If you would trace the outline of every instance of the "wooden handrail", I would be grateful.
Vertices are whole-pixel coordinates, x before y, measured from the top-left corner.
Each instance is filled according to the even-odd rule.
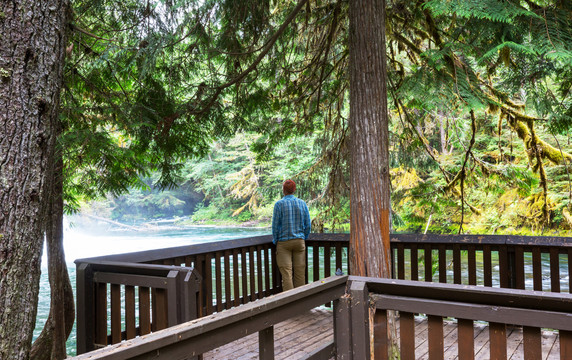
[[[149,276],[165,276],[171,270],[187,271],[192,267],[200,284],[196,300],[198,317],[207,315],[267,297],[281,291],[281,281],[275,258],[275,249],[270,235],[247,238],[91,258],[77,259],[78,324],[87,328],[78,328],[78,353],[92,349],[95,343],[89,338],[96,327],[97,320],[93,318],[98,301],[104,303],[103,295],[98,299],[93,298],[94,271]],[[570,291],[570,286],[561,289],[561,263],[568,278],[572,278],[572,244],[562,237],[532,237],[501,235],[441,235],[391,234],[393,277],[400,279],[422,280],[432,282],[478,285],[525,289],[525,279],[532,278],[533,284],[526,283],[526,288],[537,290],[546,290],[548,281],[544,280],[542,260],[549,261],[550,273],[550,288],[551,292]],[[306,244],[308,253],[307,282],[313,282],[328,277],[339,269],[348,274],[348,260],[349,234],[312,234]],[[100,287],[102,295],[104,285],[109,283],[100,276]]]
[[[184,359],[201,354],[235,340],[256,332],[264,331],[281,322],[326,302],[334,300],[342,296],[345,292],[347,276],[329,278],[317,283],[310,284],[220,313],[182,324],[160,331],[72,358],[77,360],[88,359],[94,360],[99,359],[115,360],[152,357],[156,359],[167,359],[171,360]]]
[[[353,359],[370,359],[370,328],[375,330],[376,358],[387,359],[387,340],[377,338],[380,334],[387,335],[387,322],[376,323],[373,327],[369,326],[371,305],[375,307],[377,320],[387,319],[386,310],[400,310],[402,340],[400,350],[402,354],[411,354],[415,347],[414,337],[404,335],[414,332],[413,313],[427,314],[429,325],[433,330],[428,332],[429,352],[438,357],[443,355],[443,318],[452,317],[459,319],[458,330],[459,352],[473,352],[473,320],[488,321],[490,326],[491,358],[495,358],[506,351],[506,324],[525,326],[525,347],[538,354],[540,328],[552,328],[560,331],[561,359],[570,358],[572,347],[572,306],[572,294],[555,294],[508,289],[494,289],[482,287],[348,276],[339,276],[326,279],[226,311],[172,327],[72,358],[78,360],[88,359],[97,360],[101,359],[114,360],[151,358],[160,359],[183,359],[198,355],[258,331],[261,359],[273,358],[273,325],[328,301],[336,302],[334,313],[334,349],[336,358]],[[331,346],[327,344],[324,348],[330,351]]]
[[[425,234],[391,234],[391,245],[401,243],[428,244],[471,245],[481,246],[488,245],[505,245],[533,247],[553,247],[572,248],[571,238],[563,237],[530,236],[510,235],[449,235]],[[253,237],[189,245],[121,254],[110,255],[88,258],[77,259],[74,263],[97,263],[101,261],[108,261],[138,263],[147,263],[168,258],[204,254],[219,251],[231,250],[236,248],[269,244],[273,241],[271,234]],[[311,234],[308,243],[326,241],[334,243],[339,242],[345,243],[349,242],[349,234],[344,233],[338,234]]]
[[[572,295],[540,292],[449,284],[423,283],[412,281],[367,278],[350,276],[349,281],[350,296],[345,307],[341,307],[338,312],[342,318],[351,318],[347,323],[351,326],[350,339],[341,336],[335,338],[338,355],[345,358],[362,359],[369,359],[369,329],[374,329],[376,359],[388,359],[388,310],[399,311],[400,325],[400,352],[402,357],[409,358],[414,357],[416,345],[413,315],[421,313],[427,316],[428,327],[427,334],[429,357],[443,358],[443,318],[457,318],[457,345],[460,358],[473,358],[474,346],[473,320],[489,322],[490,358],[506,358],[507,344],[507,326],[523,326],[525,352],[537,354],[541,354],[541,329],[545,328],[558,330],[560,343],[560,359],[572,358]],[[363,304],[373,304],[376,311],[376,323],[369,327],[369,306]]]

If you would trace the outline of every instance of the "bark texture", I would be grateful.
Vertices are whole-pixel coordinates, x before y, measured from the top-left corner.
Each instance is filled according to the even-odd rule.
[[[40,265],[47,205],[50,189],[49,179],[53,170],[52,162],[53,150],[55,146],[54,123],[57,119],[60,91],[63,75],[67,2],[63,0],[25,1],[4,1],[0,13],[0,238],[0,359],[28,359],[36,316],[39,286]]]
[[[390,193],[389,172],[388,131],[385,43],[385,4],[383,0],[359,1],[350,1],[350,27],[349,40],[350,62],[350,135],[351,158],[350,162],[351,190],[350,272],[354,275],[378,277],[390,277],[389,236]]]
[[[58,360],[66,357],[66,341],[72,330],[75,318],[75,310],[73,290],[67,269],[63,244],[63,213],[64,209],[63,194],[63,163],[60,151],[56,151],[56,165],[52,183],[52,192],[50,198],[49,223],[46,228],[46,237],[48,265],[48,271],[50,286],[50,311],[47,320],[41,333],[33,343],[30,358],[34,360]]]

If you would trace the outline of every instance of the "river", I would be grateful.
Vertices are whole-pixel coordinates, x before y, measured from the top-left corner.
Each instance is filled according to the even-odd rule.
[[[218,241],[262,235],[267,235],[271,233],[270,228],[256,228],[201,226],[180,228],[169,227],[165,228],[158,227],[147,231],[96,231],[92,227],[89,231],[67,226],[64,235],[64,248],[66,255],[66,260],[72,284],[75,293],[76,274],[74,260],[82,258],[113,254],[139,251]],[[42,273],[40,281],[40,288],[37,319],[34,334],[34,340],[40,333],[48,316],[50,305],[50,291],[47,272],[47,261],[44,249],[44,256],[42,260]],[[75,326],[67,343],[68,355],[76,355],[76,333]]]

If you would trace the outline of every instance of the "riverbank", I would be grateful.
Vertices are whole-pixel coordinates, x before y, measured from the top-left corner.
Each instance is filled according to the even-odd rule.
[[[103,232],[143,232],[164,231],[173,230],[171,231],[190,229],[203,227],[208,228],[217,227],[236,228],[269,229],[271,226],[271,219],[262,219],[242,221],[234,220],[220,220],[214,219],[195,221],[188,217],[181,217],[158,219],[143,219],[129,223],[122,222],[86,212],[84,212],[67,217],[66,221],[71,228],[77,227],[95,234]]]

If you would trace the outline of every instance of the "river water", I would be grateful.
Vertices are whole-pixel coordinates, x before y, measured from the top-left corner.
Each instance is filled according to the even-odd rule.
[[[155,249],[218,241],[270,234],[271,230],[266,228],[218,227],[202,226],[179,228],[161,226],[145,231],[110,231],[94,229],[87,230],[67,227],[64,233],[64,248],[71,281],[75,293],[76,276],[74,263],[76,259],[106,255]],[[42,261],[42,273],[40,281],[40,288],[37,319],[34,334],[34,339],[39,335],[48,316],[50,305],[50,291],[47,272],[47,261],[44,249],[44,257]],[[75,326],[67,343],[68,355],[76,355],[76,333]]]

